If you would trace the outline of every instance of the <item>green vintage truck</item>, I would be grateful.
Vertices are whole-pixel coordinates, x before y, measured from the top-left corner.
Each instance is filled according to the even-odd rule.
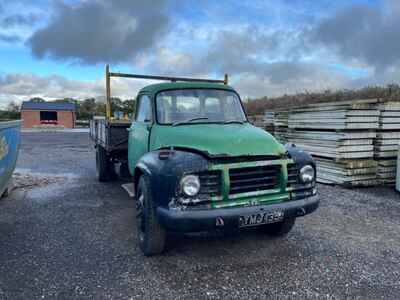
[[[270,134],[248,122],[240,97],[236,91],[227,84],[227,76],[222,80],[212,80],[113,73],[106,66],[107,118],[91,121],[91,136],[95,142],[97,174],[100,181],[107,181],[117,178],[117,172],[124,176],[131,175],[135,193],[138,244],[145,255],[160,254],[164,249],[168,232],[189,232],[256,227],[267,235],[280,236],[287,234],[295,223],[295,219],[315,211],[319,204],[315,189],[316,167],[312,157],[294,145],[282,145]],[[110,77],[119,77],[167,80],[172,82],[149,85],[137,94],[136,113],[132,121],[119,121],[111,119],[110,104]]]

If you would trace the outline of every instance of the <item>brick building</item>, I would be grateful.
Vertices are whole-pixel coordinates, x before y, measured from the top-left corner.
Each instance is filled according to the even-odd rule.
[[[76,119],[76,111],[75,104],[66,102],[36,102],[26,101],[22,103],[21,110],[21,118],[23,121],[23,128],[31,128],[36,126],[45,125],[54,125],[63,126],[66,128],[74,128]]]

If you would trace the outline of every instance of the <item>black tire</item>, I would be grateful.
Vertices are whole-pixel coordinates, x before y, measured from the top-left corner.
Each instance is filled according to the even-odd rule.
[[[129,171],[128,163],[122,163],[120,166],[120,172],[119,170],[120,177],[127,179],[132,177],[131,176],[131,175]]]
[[[262,232],[271,236],[278,237],[284,236],[288,234],[291,231],[295,224],[295,218],[286,218],[281,222],[264,225],[258,227],[258,229]]]
[[[147,176],[143,175],[140,178],[136,193],[136,219],[137,223],[136,225],[137,237],[140,249],[141,249],[145,256],[150,256],[162,253],[165,247],[166,237],[166,231],[158,222],[156,214],[156,207],[152,198],[150,182]]]
[[[116,176],[113,164],[108,156],[106,150],[102,147],[97,145],[96,150],[96,169],[97,177],[99,182],[107,182],[115,179],[117,177]]]
[[[10,192],[9,187],[6,187],[2,194],[1,194],[0,198],[3,198],[8,197]]]

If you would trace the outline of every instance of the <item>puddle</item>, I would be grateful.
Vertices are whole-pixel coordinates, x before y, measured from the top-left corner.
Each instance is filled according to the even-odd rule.
[[[12,179],[13,180],[12,187],[12,192],[22,192],[25,196],[32,200],[38,200],[43,201],[50,200],[54,198],[54,196],[58,196],[64,193],[67,187],[71,187],[71,184],[77,183],[78,175],[70,173],[60,173],[62,174],[32,172],[28,169],[17,168],[14,173]]]
[[[19,190],[28,191],[37,188],[41,188],[56,184],[60,185],[66,183],[66,182],[79,177],[75,174],[67,173],[63,174],[41,173],[36,173],[32,172],[28,169],[16,169],[12,177],[12,190]]]
[[[16,172],[13,175],[13,189],[31,190],[32,189],[38,187],[43,187],[52,184],[65,182],[67,178],[60,176],[53,176],[55,175],[49,176],[33,174],[23,174]]]

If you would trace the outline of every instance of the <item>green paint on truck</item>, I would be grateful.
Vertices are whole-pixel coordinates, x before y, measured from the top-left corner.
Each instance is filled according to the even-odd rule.
[[[248,123],[239,95],[229,85],[206,82],[173,82],[150,85],[142,89],[138,94],[135,120],[128,130],[127,164],[133,179],[136,192],[137,233],[139,244],[145,255],[157,254],[163,251],[167,231],[179,231],[188,232],[218,229],[227,229],[256,226],[268,234],[283,235],[289,232],[293,226],[295,218],[311,213],[318,207],[319,202],[316,198],[315,180],[316,174],[315,164],[311,156],[293,145],[283,146],[269,133]],[[109,155],[109,161],[116,161],[115,155],[121,160],[121,151],[114,155]],[[107,159],[107,155],[102,155],[99,151],[98,164],[102,167],[101,158]],[[100,170],[110,170],[109,163]]]
[[[203,124],[175,126],[156,126],[152,129],[151,148],[153,150],[161,148],[174,147],[180,147],[196,149],[205,152],[210,155],[241,156],[268,155],[281,156],[285,154],[286,150],[283,146],[276,141],[275,138],[265,131],[248,123],[240,124],[220,124]]]

